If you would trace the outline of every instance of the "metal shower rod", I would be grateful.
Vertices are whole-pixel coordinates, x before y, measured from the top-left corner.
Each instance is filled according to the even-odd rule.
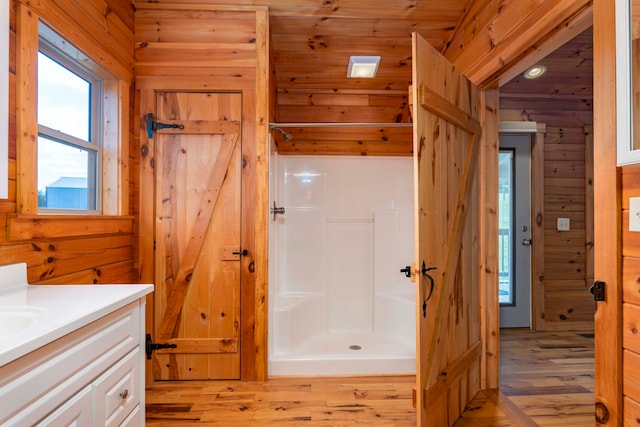
[[[301,127],[411,127],[414,123],[381,123],[359,122],[325,122],[311,123],[307,122],[295,123],[273,123],[273,122],[269,124],[271,128]]]

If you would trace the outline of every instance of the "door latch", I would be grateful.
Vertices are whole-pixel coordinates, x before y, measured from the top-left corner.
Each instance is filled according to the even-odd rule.
[[[151,334],[146,334],[145,346],[147,359],[152,359],[152,352],[159,349],[170,348],[177,348],[177,344],[173,343],[164,344],[162,343],[155,343],[152,341]]]
[[[248,250],[246,249],[244,249],[240,251],[236,251],[232,252],[233,255],[246,256],[248,255]]]
[[[605,282],[599,281],[595,281],[593,285],[592,285],[589,290],[590,292],[594,297],[595,302],[601,301],[605,301],[605,288],[606,290]]]

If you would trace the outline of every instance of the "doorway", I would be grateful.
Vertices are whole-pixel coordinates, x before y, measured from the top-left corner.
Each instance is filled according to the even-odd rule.
[[[528,328],[531,324],[531,248],[532,242],[531,233],[531,134],[500,134],[499,166],[499,282],[500,328]]]

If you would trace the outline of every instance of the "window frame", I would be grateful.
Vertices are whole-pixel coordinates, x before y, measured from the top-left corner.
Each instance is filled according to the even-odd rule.
[[[129,166],[130,162],[129,143],[130,136],[131,90],[133,79],[133,69],[112,54],[108,46],[97,44],[87,36],[79,23],[61,15],[47,15],[50,21],[28,6],[18,1],[16,12],[16,106],[16,157],[16,212],[18,216],[45,219],[55,216],[105,218],[116,216],[130,216],[130,183]],[[88,67],[90,71],[103,78],[103,93],[100,102],[103,114],[100,119],[102,140],[102,169],[98,176],[100,182],[98,190],[102,195],[102,212],[95,215],[95,211],[38,212],[37,168],[33,167],[37,159],[37,143],[38,133],[37,110],[37,59],[40,38],[44,38],[50,44]],[[57,28],[65,28],[67,32],[60,32]]]
[[[102,185],[102,124],[102,106],[100,101],[103,97],[103,78],[72,58],[66,53],[58,49],[41,34],[47,32],[47,27],[41,23],[38,53],[44,55],[72,73],[77,75],[90,83],[90,101],[88,142],[76,137],[53,129],[38,122],[38,139],[44,138],[50,141],[86,150],[93,159],[87,166],[87,204],[90,209],[67,209],[38,207],[38,213],[57,214],[102,214],[102,191],[99,191]]]

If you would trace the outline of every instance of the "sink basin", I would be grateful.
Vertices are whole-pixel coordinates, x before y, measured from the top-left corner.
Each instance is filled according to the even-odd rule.
[[[38,307],[24,306],[0,306],[0,340],[17,334],[27,329],[36,322],[42,310]]]

